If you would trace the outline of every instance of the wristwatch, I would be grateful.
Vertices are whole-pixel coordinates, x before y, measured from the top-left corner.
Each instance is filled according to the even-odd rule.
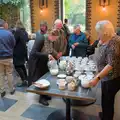
[[[97,76],[98,80],[102,79],[98,76],[98,78]]]

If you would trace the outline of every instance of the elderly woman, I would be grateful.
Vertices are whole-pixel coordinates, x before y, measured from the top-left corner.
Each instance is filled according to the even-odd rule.
[[[86,35],[82,32],[81,31],[80,25],[76,25],[74,28],[74,32],[69,38],[69,45],[72,50],[72,51],[71,55],[74,56],[79,57],[80,56],[85,57],[87,52],[88,42],[87,38],[86,40]]]
[[[96,28],[95,26],[99,39],[100,38],[99,44],[100,44],[98,49],[95,51],[96,65],[97,63],[98,73],[91,81],[90,84],[92,86],[95,86],[101,79],[102,87],[102,113],[103,111],[101,118],[103,120],[113,120],[114,106],[114,101],[115,95],[120,88],[120,37],[115,34],[114,28],[111,22],[107,20],[102,20],[104,21],[100,21],[96,24]]]
[[[54,23],[54,29],[58,31],[59,37],[57,41],[55,42],[54,43],[54,47],[56,51],[58,51],[57,59],[58,57],[58,60],[61,56],[66,55],[66,53],[67,41],[66,40],[64,31],[62,29],[63,25],[61,20],[59,19],[57,19]],[[56,54],[57,54],[57,53],[56,52]]]
[[[40,40],[36,40],[34,44],[33,48],[30,54],[28,64],[29,64],[28,69],[29,67],[28,71],[29,69],[29,75],[28,79],[29,87],[32,83],[33,82],[37,81],[40,77],[42,77],[47,71],[48,73],[48,67],[47,65],[48,61],[54,59],[53,54],[54,49],[53,47],[53,43],[57,38],[58,40],[58,35],[57,37],[54,33],[54,31],[50,31],[52,32],[48,33],[48,35],[45,35],[43,41],[42,39]],[[50,104],[46,101],[51,98],[48,96],[41,95],[39,102],[46,106]]]

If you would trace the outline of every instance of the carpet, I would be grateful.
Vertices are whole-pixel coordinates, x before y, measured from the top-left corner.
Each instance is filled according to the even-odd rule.
[[[46,119],[52,112],[56,110],[55,108],[45,107],[45,106],[33,104],[34,105],[32,105],[20,116],[34,120],[46,120]]]
[[[5,98],[0,98],[0,111],[3,111],[4,112],[14,105],[17,101],[17,100],[7,98],[3,97]]]

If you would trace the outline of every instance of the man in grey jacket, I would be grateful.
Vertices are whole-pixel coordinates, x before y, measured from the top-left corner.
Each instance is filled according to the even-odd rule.
[[[13,59],[13,50],[15,45],[15,41],[14,37],[11,32],[10,32],[4,28],[5,22],[4,20],[0,19],[0,91],[1,97],[4,97],[6,92],[5,91],[4,82],[5,84],[5,76],[7,77],[9,89],[11,94],[14,94],[15,90],[13,83],[13,78],[12,74],[13,70],[13,63],[12,65]]]

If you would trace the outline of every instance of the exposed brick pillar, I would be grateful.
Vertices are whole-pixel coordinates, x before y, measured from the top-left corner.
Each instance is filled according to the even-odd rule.
[[[117,17],[118,15],[117,20],[117,27],[120,27],[120,0],[118,0],[118,10]]]
[[[92,0],[86,0],[86,30],[89,31],[90,35],[91,33],[91,17],[92,13],[91,12],[92,4]]]
[[[54,16],[55,14],[54,18],[57,19],[59,18],[60,14],[59,15],[60,11],[59,13],[60,7],[60,0],[54,0],[54,6],[55,12]]]
[[[33,15],[35,15],[34,6],[33,6],[34,4],[34,0],[30,0],[30,4],[31,12],[31,26],[32,30],[30,31],[35,32],[35,19],[34,21],[35,16]]]

